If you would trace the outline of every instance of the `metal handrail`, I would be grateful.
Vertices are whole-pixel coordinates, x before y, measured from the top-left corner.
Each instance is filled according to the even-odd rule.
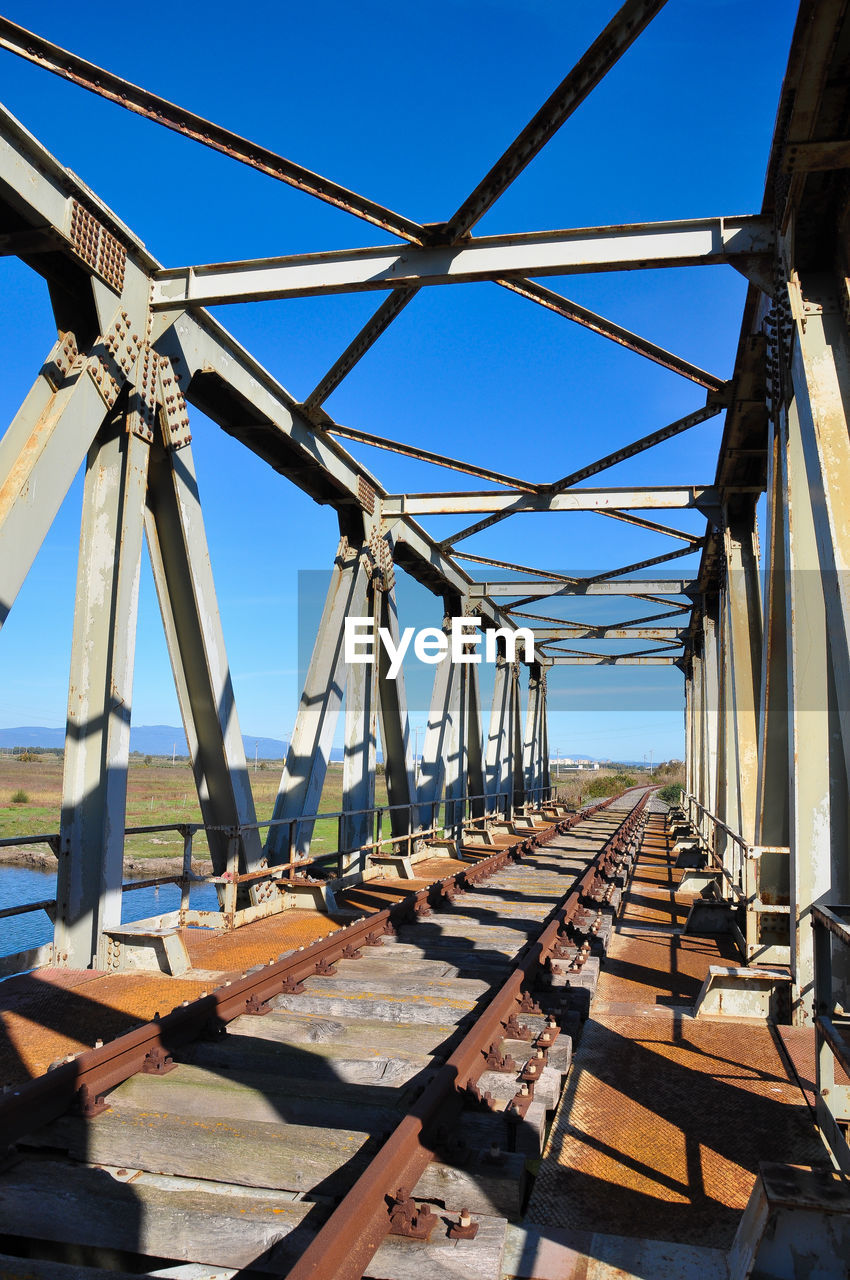
[[[750,856],[753,846],[726,823],[708,810],[696,797],[689,793],[683,793],[689,819],[700,840],[704,845],[714,866],[728,882],[731,894],[738,898],[746,897],[747,891],[744,874],[745,859]],[[741,850],[736,867],[734,858],[732,862],[732,871],[727,867],[717,849],[717,833],[719,831]],[[711,838],[703,832],[702,824],[707,819],[713,826]],[[698,811],[697,821],[692,818],[692,807]]]
[[[342,810],[246,823],[233,826],[192,822],[153,824],[125,828],[124,836],[175,831],[183,837],[184,844],[182,872],[122,883],[122,893],[173,883],[181,888],[181,912],[188,910],[190,885],[208,884],[223,887],[229,896],[235,896],[236,885],[264,881],[294,881],[309,869],[330,860],[337,860],[339,872],[345,858],[352,855],[366,855],[387,845],[407,844],[409,852],[415,842],[446,831],[446,822],[441,828],[436,819],[440,811],[461,809],[461,818],[454,823],[459,841],[465,829],[495,821],[511,821],[515,811],[511,791],[495,793],[476,793],[430,802],[376,806],[355,810]],[[298,827],[314,825],[319,820],[338,819],[340,838],[345,820],[371,814],[377,838],[353,849],[340,848],[335,851],[298,860],[295,855],[295,832]],[[268,829],[281,826],[289,826],[286,861],[246,872],[237,872],[239,847],[242,835],[249,831]],[[229,838],[228,870],[222,874],[199,875],[191,871],[193,839],[198,832],[226,834]],[[60,838],[58,832],[30,836],[0,837],[0,848],[47,843],[58,857]],[[383,815],[402,810],[409,812],[408,829],[404,834],[382,836]],[[41,910],[49,911],[55,904],[55,899],[0,909],[0,918]],[[525,790],[524,796],[537,796],[536,804],[559,801],[552,796],[560,789],[542,786]],[[414,814],[430,803],[433,822],[428,827],[414,826]],[[493,807],[476,817],[466,817],[468,806],[477,800]],[[533,800],[521,805],[524,810]]]
[[[815,1101],[817,1122],[836,1164],[845,1175],[850,1174],[850,1148],[844,1128],[850,1103],[850,1087],[837,1083],[835,1065],[837,1061],[845,1073],[850,1074],[850,1025],[845,1014],[837,1013],[834,990],[832,946],[834,938],[843,946],[850,947],[850,904],[818,904],[811,907],[811,919],[813,931],[814,975],[814,1017],[816,1078]]]

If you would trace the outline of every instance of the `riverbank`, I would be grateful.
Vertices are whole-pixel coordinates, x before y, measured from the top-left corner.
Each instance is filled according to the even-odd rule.
[[[56,856],[44,846],[31,846],[23,845],[0,850],[0,865],[23,867],[46,872],[56,872]],[[182,857],[158,857],[140,858],[124,857],[123,862],[123,873],[126,878],[153,878],[182,874]],[[203,859],[192,859],[191,869],[195,875],[208,876],[214,874],[211,861]]]

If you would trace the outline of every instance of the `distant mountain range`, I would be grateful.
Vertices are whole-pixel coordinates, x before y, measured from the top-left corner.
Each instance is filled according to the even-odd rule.
[[[182,727],[155,725],[131,727],[130,750],[145,755],[170,757],[176,745],[176,755],[188,757],[188,745]],[[66,729],[37,726],[23,726],[0,729],[0,748],[28,747],[64,748]],[[286,753],[288,741],[265,737],[243,735],[246,757],[250,760],[256,756],[260,759],[282,759]],[[343,760],[342,748],[333,748],[332,760]]]
[[[131,727],[130,751],[147,755],[170,758],[175,747],[177,756],[188,757],[188,745],[182,727],[155,725]],[[0,749],[20,747],[65,748],[65,728],[54,728],[39,726],[23,726],[12,728],[0,728]],[[242,734],[247,760],[260,759],[284,759],[289,741]],[[562,758],[592,763],[595,758],[576,754],[568,757],[566,752]],[[332,761],[343,761],[342,747],[333,747],[331,754]],[[625,762],[636,765],[641,762]],[[383,758],[378,751],[378,760]]]

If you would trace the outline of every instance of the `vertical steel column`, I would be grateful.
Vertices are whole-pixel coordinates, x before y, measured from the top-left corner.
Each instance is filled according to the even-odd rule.
[[[468,747],[469,695],[468,667],[451,662],[447,656],[441,664],[449,669],[447,712],[447,726],[444,740],[445,758],[444,762],[445,792],[445,825],[458,840],[460,836],[464,814],[469,762]]]
[[[730,809],[733,820],[728,823],[749,843],[754,843],[758,770],[758,717],[762,631],[758,552],[754,503],[747,509],[726,513],[724,524],[724,542],[726,571],[727,635],[734,750],[727,754],[727,767],[737,767],[736,808]],[[727,779],[727,805],[733,789]]]
[[[103,928],[120,924],[131,706],[145,501],[150,445],[128,429],[129,415],[122,409],[102,427],[87,457],[73,634],[63,784],[54,946],[57,963],[81,968],[105,966]]]
[[[391,807],[390,820],[393,835],[405,835],[417,826],[415,775],[410,746],[410,730],[403,668],[392,681],[388,675],[390,660],[384,646],[379,644],[378,663],[378,691],[379,719],[388,798]],[[380,606],[380,625],[389,631],[397,648],[399,639],[399,623],[394,585],[390,585],[387,589],[378,593]]]
[[[447,760],[450,753],[457,750],[458,737],[459,693],[455,674],[458,670],[448,657],[436,664],[432,694],[420,765],[418,793],[421,826],[428,827],[435,820],[442,800],[447,774]],[[443,629],[448,638],[451,631],[448,615],[443,622]]]
[[[485,752],[485,772],[489,809],[498,803],[496,798],[513,789],[512,764],[513,751],[512,736],[512,688],[514,677],[511,664],[507,662],[504,651],[504,641],[499,638],[490,720]]]
[[[794,326],[791,374],[799,419],[801,442],[809,485],[813,495],[814,530],[822,572],[827,624],[848,780],[850,776],[850,436],[847,407],[850,402],[850,344],[839,289],[846,299],[847,281],[834,282],[826,276],[815,274],[793,278],[788,287]]]
[[[701,802],[713,813],[718,813],[718,744],[720,709],[720,695],[718,661],[719,635],[719,599],[714,595],[705,595],[702,625],[703,642],[702,653],[702,691],[701,695],[702,735],[701,757],[703,764],[703,777],[704,797]]]
[[[533,663],[529,665],[528,696],[523,754],[523,768],[526,798],[536,802],[539,797],[540,780],[541,738],[540,722],[541,718],[544,677],[539,663]]]
[[[191,449],[187,441],[181,444],[152,446],[149,479],[146,530],[155,584],[204,823],[229,828],[257,822],[221,625]],[[242,833],[240,840],[240,867],[244,870],[257,869],[263,856],[259,832],[254,830]],[[228,833],[223,831],[208,833],[211,858],[217,874],[227,870]]]
[[[349,665],[345,688],[345,724],[342,807],[345,815],[341,825],[343,847],[340,851],[342,873],[362,869],[363,855],[359,852],[373,839],[373,810],[375,799],[376,750],[379,660],[369,663]],[[372,616],[375,644],[379,649],[378,628],[381,612],[382,584],[374,574],[368,583],[363,617]]]
[[[725,824],[737,830],[739,821],[738,786],[739,776],[735,734],[728,590],[725,579],[719,597],[718,646],[718,765],[716,814]],[[716,837],[716,851],[726,867],[727,840],[723,831],[718,829]]]
[[[369,583],[369,570],[361,549],[350,547],[347,537],[341,537],[329,587],[273,812],[273,819],[297,819],[317,813],[346,683],[347,669],[344,658],[344,627],[346,616],[365,616]],[[270,827],[265,849],[269,863],[276,866],[288,858],[288,826]],[[293,847],[305,857],[309,852],[313,822],[304,822],[297,825]]]
[[[696,794],[693,773],[695,721],[693,703],[694,691],[693,656],[685,671],[684,689],[685,701],[684,721],[685,755],[685,793]]]
[[[485,810],[484,794],[485,790],[482,742],[482,722],[478,667],[472,664],[464,667],[467,690],[467,723],[466,732],[467,754],[467,795],[475,798],[470,801],[470,816],[474,818],[484,817]]]
[[[799,415],[795,399],[783,415],[781,461],[785,506],[785,556],[789,571],[786,622],[789,639],[787,700],[789,715],[788,787],[790,802],[790,884],[792,939],[791,964],[794,983],[794,1013],[797,1023],[812,1015],[814,972],[811,907],[827,898],[833,888],[832,848],[837,834],[833,829],[830,769],[831,737],[829,657],[824,597],[814,525],[813,504],[803,454]]]
[[[547,672],[545,667],[541,667],[540,716],[540,785],[547,794],[550,786],[549,738],[548,731],[548,699]]]
[[[512,680],[511,685],[511,708],[510,713],[512,725],[511,738],[510,775],[512,791],[512,808],[517,809],[523,805],[525,797],[523,762],[523,744],[521,710],[520,662],[516,659],[511,665]]]
[[[779,430],[773,429],[769,443],[767,489],[768,497],[764,618],[759,711],[759,769],[756,812],[756,844],[771,846],[787,846],[789,842],[789,803],[788,774],[789,746],[787,628],[786,532],[784,526],[785,502],[782,461],[780,455],[783,445]],[[787,892],[787,884],[766,885],[776,893]],[[766,874],[767,866],[760,868]]]
[[[703,674],[703,658],[701,652],[695,648],[692,656],[691,675],[688,681],[689,696],[690,732],[688,743],[688,752],[690,759],[691,792],[704,805],[705,775],[703,741],[704,737]]]

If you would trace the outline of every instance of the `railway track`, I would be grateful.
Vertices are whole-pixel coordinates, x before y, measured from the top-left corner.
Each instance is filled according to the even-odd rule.
[[[571,1061],[571,1033],[587,1009],[604,947],[645,821],[646,792],[630,796],[625,814],[603,804],[574,816],[543,820],[475,864],[272,964],[262,966],[155,1021],[63,1064],[2,1100],[0,1117],[9,1151],[0,1175],[0,1276],[62,1277],[112,1274],[210,1275],[271,1274],[298,1280],[463,1276],[499,1280],[506,1223],[521,1214],[528,1190],[528,1162],[541,1154],[546,1127]]]

